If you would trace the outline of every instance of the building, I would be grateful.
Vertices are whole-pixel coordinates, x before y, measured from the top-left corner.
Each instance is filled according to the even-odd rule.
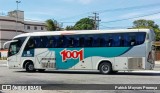
[[[13,37],[19,34],[31,32],[40,31],[44,31],[46,30],[45,25],[46,24],[42,22],[26,21],[24,19],[24,11],[16,10],[14,11],[8,12],[8,15],[6,16],[0,16],[0,51],[3,47],[3,44],[7,41],[11,40]]]

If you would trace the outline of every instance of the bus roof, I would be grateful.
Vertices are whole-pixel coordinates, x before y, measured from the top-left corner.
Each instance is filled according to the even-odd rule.
[[[66,31],[52,31],[38,32],[27,33],[18,35],[13,38],[15,38],[29,36],[41,36],[56,35],[67,35],[82,34],[90,34],[105,33],[118,33],[122,32],[120,33],[127,32],[148,32],[151,30],[149,29],[117,29],[115,30],[80,30]]]

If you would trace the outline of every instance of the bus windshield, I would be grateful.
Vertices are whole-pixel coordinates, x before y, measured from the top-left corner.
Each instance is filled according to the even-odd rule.
[[[16,38],[12,40],[18,40],[14,42],[11,42],[10,44],[8,53],[8,57],[14,55],[18,53],[22,45],[26,38],[27,37],[19,37],[21,38]]]

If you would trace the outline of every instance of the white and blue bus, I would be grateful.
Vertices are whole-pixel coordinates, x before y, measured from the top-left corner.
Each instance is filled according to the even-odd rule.
[[[8,52],[8,64],[9,68],[22,68],[29,72],[38,70],[43,72],[45,69],[62,70],[99,70],[103,74],[108,74],[112,72],[122,71],[145,70],[152,70],[155,64],[154,59],[154,51],[153,44],[155,39],[155,35],[153,30],[148,29],[120,29],[116,30],[94,30],[72,31],[52,31],[27,33],[16,36],[10,41],[4,45],[10,44]]]

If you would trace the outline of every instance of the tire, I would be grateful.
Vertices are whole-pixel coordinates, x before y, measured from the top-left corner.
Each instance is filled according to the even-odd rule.
[[[46,70],[44,69],[38,69],[39,72],[44,72]]]
[[[110,74],[112,71],[112,65],[111,64],[107,62],[102,62],[104,63],[101,63],[99,67],[100,73],[105,74]]]
[[[25,67],[27,72],[34,72],[35,71],[34,64],[30,62],[26,63],[26,66]]]

